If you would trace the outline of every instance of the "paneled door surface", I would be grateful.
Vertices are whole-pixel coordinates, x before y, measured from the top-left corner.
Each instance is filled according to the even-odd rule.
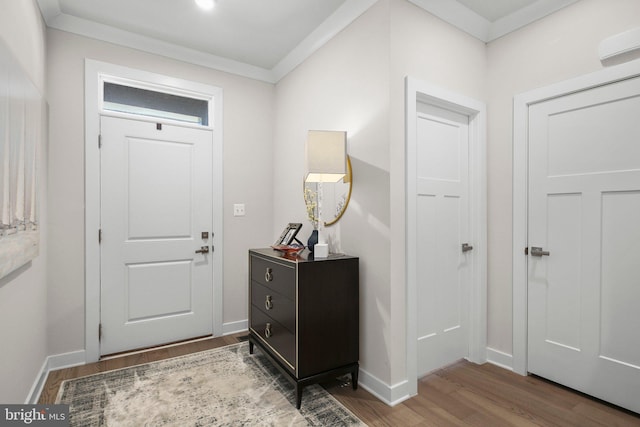
[[[101,328],[100,351],[101,355],[157,345],[212,334],[213,326],[213,307],[212,210],[212,132],[208,130],[102,116],[101,121]]]
[[[418,357],[417,372],[419,377],[433,370],[469,355],[469,299],[470,271],[469,258],[472,254],[472,245],[469,240],[469,117],[430,105],[418,103],[417,126],[417,158],[408,161],[416,161],[417,180],[416,184],[417,260]]]
[[[591,89],[532,105],[529,112],[528,349],[528,371],[640,413],[640,267],[640,79],[635,78]]]

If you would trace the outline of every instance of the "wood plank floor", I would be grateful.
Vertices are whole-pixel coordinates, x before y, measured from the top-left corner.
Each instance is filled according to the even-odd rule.
[[[424,377],[419,383],[418,395],[393,407],[388,406],[363,389],[353,390],[349,384],[337,380],[323,385],[327,390],[369,426],[563,426],[640,426],[640,415],[623,410],[533,376],[523,377],[490,364],[478,365],[462,361]],[[91,364],[50,372],[38,403],[46,404],[53,403],[60,385],[63,380],[219,347],[239,342],[245,333],[208,339],[112,358]]]

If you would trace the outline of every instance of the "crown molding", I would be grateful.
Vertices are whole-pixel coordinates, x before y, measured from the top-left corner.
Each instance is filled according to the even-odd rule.
[[[576,2],[580,0],[539,0],[532,4],[494,22],[489,21],[456,1],[446,0],[408,0],[412,3],[463,31],[482,41],[487,43],[525,26]]]
[[[58,0],[38,0],[46,23],[48,27],[99,40],[190,63],[270,83],[274,83],[273,73],[269,70],[259,67],[199,51],[120,29],[62,13],[60,11]],[[45,14],[45,9],[49,15],[48,20]],[[51,13],[56,11],[56,4],[58,13]]]
[[[370,8],[378,0],[347,0],[319,26],[280,61],[272,70],[276,83],[299,65],[341,31],[349,25]]]
[[[487,42],[490,42],[527,25],[554,13],[580,0],[539,0],[528,6],[518,10],[511,14],[493,22],[490,27],[489,36]]]
[[[410,2],[441,19],[482,41],[487,42],[491,28],[491,24],[488,20],[471,10],[456,1],[448,0],[409,0]]]
[[[48,27],[115,44],[205,67],[274,84],[286,75],[373,5],[378,0],[348,0],[341,6],[272,69],[268,69],[233,60],[138,34],[62,13],[59,0],[37,0],[43,17]]]
[[[378,0],[348,0],[271,69],[267,69],[178,45],[62,13],[59,0],[37,0],[43,17],[48,27],[111,43],[241,76],[275,84],[371,7]],[[486,43],[557,11],[580,0],[540,0],[493,23],[457,2],[449,0],[408,0],[412,3]]]
[[[40,9],[42,15],[46,23],[47,22],[52,19],[61,14],[61,10],[60,5],[58,0],[37,0],[37,3]]]

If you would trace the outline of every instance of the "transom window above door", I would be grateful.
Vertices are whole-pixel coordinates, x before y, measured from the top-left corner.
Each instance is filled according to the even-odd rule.
[[[209,126],[209,100],[195,98],[174,94],[161,92],[112,82],[103,81],[103,110],[169,120],[205,126]]]

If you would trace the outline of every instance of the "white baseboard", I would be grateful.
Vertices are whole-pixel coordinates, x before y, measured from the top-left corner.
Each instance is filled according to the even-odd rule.
[[[403,381],[393,386],[390,386],[360,367],[358,377],[358,385],[369,392],[389,406],[394,406],[411,397],[408,390],[408,381]],[[223,324],[223,335],[227,335],[242,332],[248,330],[248,320],[232,322]]]
[[[72,352],[47,357],[49,363],[48,367],[49,371],[54,370],[76,366],[82,365],[86,363],[85,356],[85,350],[80,350]]]
[[[31,388],[25,401],[25,404],[36,404],[38,400],[45,382],[48,375],[48,371],[47,367],[48,363],[48,358],[46,358],[41,367],[39,371],[35,381]]]
[[[85,356],[85,350],[79,350],[79,351],[49,356],[45,359],[31,388],[25,402],[27,404],[36,404],[39,398],[47,378],[50,371],[76,366],[83,365],[86,363]],[[227,335],[242,332],[248,330],[248,320],[241,320],[243,321],[230,322],[223,325],[223,335]]]
[[[359,385],[380,400],[390,406],[394,406],[412,397],[409,390],[409,384],[406,380],[391,386],[382,381],[373,375],[362,369],[359,369]],[[486,352],[487,359],[486,361],[502,368],[512,371],[513,357],[512,355],[487,347]]]
[[[408,382],[406,380],[392,386],[389,385],[379,379],[361,368],[359,371],[358,385],[376,397],[383,402],[390,406],[394,406],[410,398],[411,396],[408,390]]]
[[[224,323],[223,326],[223,335],[228,335],[245,331],[248,331],[248,320],[243,320],[239,321]]]
[[[513,356],[504,352],[487,347],[487,362],[495,365],[505,369],[513,371]]]
[[[394,406],[411,397],[408,390],[408,382],[404,381],[392,386],[390,386],[361,368],[360,367],[359,374],[358,385],[372,394],[385,403],[390,406]],[[248,330],[248,320],[232,322],[223,324],[223,335],[227,335],[242,332]]]
[[[54,370],[76,366],[85,364],[85,351],[83,350],[57,355],[48,356],[43,363],[34,383],[32,386],[25,402],[27,404],[36,404],[39,398],[48,376],[49,372]]]

